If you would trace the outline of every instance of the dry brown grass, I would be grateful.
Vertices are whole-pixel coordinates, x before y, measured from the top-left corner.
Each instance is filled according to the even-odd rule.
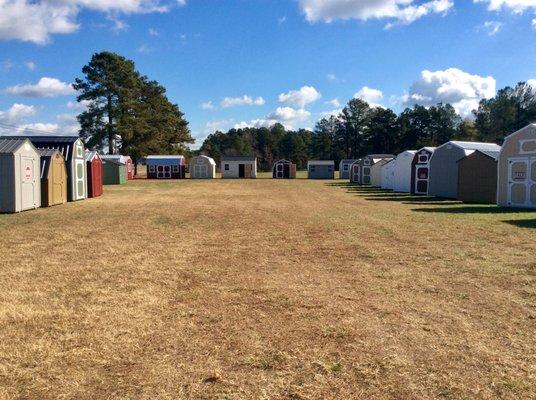
[[[102,198],[0,218],[0,398],[71,399],[181,399],[324,399],[536,398],[536,233],[533,213],[502,212],[495,208],[420,200],[341,185],[337,182],[257,180],[229,180],[160,182],[134,181],[123,187],[108,187]]]

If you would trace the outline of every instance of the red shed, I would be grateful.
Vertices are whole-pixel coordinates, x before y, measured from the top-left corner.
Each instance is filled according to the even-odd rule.
[[[126,166],[127,176],[127,180],[133,180],[134,178],[134,168],[132,160],[130,156],[118,155],[103,155],[102,158],[105,159],[109,159],[120,163],[125,165]]]
[[[86,157],[85,157],[87,168],[87,176],[88,194],[88,198],[100,197],[103,193],[102,159],[98,153],[94,151],[86,152]]]

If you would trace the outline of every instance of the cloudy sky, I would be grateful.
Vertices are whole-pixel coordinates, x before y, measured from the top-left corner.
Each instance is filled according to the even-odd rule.
[[[360,97],[375,105],[390,107],[397,111],[415,103],[429,105],[442,101],[452,103],[462,115],[468,116],[480,99],[493,96],[498,88],[536,79],[536,0],[187,0],[0,0],[0,132],[26,129],[66,133],[77,132],[75,116],[84,106],[75,102],[76,96],[70,85],[94,52],[105,50],[115,51],[135,61],[139,70],[167,87],[170,99],[180,105],[198,142],[216,129],[246,126],[266,126],[278,121],[291,128],[312,127],[319,118],[338,111],[351,97]]]

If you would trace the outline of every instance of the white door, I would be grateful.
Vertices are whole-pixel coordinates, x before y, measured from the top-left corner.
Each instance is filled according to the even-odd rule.
[[[21,177],[21,209],[26,210],[34,208],[38,206],[37,201],[35,197],[36,173],[39,173],[39,169],[36,169],[36,160],[32,158],[23,156],[21,159],[22,166]]]
[[[352,182],[359,183],[360,181],[360,166],[356,165],[355,164],[352,168]]]
[[[276,167],[276,177],[279,178],[284,178],[284,168],[283,164],[278,164]]]
[[[416,194],[421,194],[425,195],[428,194],[428,188],[429,170],[428,166],[416,166],[415,175],[415,187],[414,189]]]
[[[208,178],[208,167],[205,165],[195,165],[194,168],[194,176],[197,178]]]
[[[508,205],[515,207],[523,207],[536,208],[536,157],[530,158],[513,158],[508,160]]]
[[[85,179],[85,161],[82,159],[76,159],[75,162],[75,194],[74,199],[76,200],[85,199],[85,188],[86,184]]]

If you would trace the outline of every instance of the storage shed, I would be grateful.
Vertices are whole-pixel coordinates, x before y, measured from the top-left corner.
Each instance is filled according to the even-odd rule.
[[[86,151],[86,160],[87,178],[88,194],[88,198],[100,197],[103,193],[103,163],[100,155],[95,151]]]
[[[391,159],[381,166],[381,188],[385,190],[393,190],[394,180],[394,174],[395,160]]]
[[[499,206],[508,207],[531,208],[536,208],[536,124],[531,124],[506,137],[498,158],[498,195],[497,202]]]
[[[424,147],[416,152],[413,159],[412,163],[411,172],[411,193],[418,195],[428,195],[430,159],[432,155],[435,150],[435,147]]]
[[[198,156],[194,157],[190,160],[189,171],[191,179],[214,179],[216,176],[216,164],[214,160],[210,157],[203,155]]]
[[[458,161],[458,200],[469,203],[488,203],[495,204],[497,200],[497,160],[499,155],[499,151],[489,151],[477,150]]]
[[[126,164],[120,162],[114,159],[102,159],[102,169],[103,185],[119,185],[127,183],[127,168]]]
[[[146,158],[147,170],[147,179],[184,179],[186,176],[186,160],[184,156],[180,155],[151,155]]]
[[[339,166],[339,179],[350,179],[350,172],[352,164],[359,160],[355,159],[344,159],[340,161]]]
[[[308,173],[308,179],[335,179],[335,162],[331,160],[312,160],[307,162],[309,163],[307,167]]]
[[[68,185],[67,172],[63,155],[57,150],[51,149],[38,150],[40,157],[40,169],[41,191],[41,207],[48,207],[63,204],[67,202],[67,187]]]
[[[414,150],[407,150],[397,155],[395,159],[394,170],[393,169],[394,174],[393,189],[395,192],[408,193],[411,191],[411,174],[412,164],[416,151]]]
[[[40,155],[36,149],[29,140],[22,138],[17,139],[13,138],[7,139],[2,138],[0,141],[0,212],[7,213],[13,213],[33,209],[40,207],[41,201],[40,170]]]
[[[381,187],[382,185],[382,167],[387,163],[391,161],[393,159],[383,159],[371,166],[371,186],[374,187]]]
[[[349,179],[351,183],[355,183],[360,184],[361,180],[361,165],[360,160],[362,159],[358,159],[350,166]]]
[[[29,136],[27,137],[37,149],[56,149],[61,152],[65,160],[67,170],[68,182],[68,201],[76,201],[85,199],[87,196],[87,171],[85,159],[85,151],[84,144],[79,137],[71,136],[57,136],[46,135],[42,136]]]
[[[290,161],[283,159],[275,162],[273,166],[272,173],[274,179],[296,179],[296,164],[294,164]]]
[[[488,151],[499,151],[501,146],[491,143],[451,141],[436,148],[430,160],[429,183],[428,195],[439,197],[456,199],[458,188],[458,161],[477,150]]]
[[[111,155],[107,154],[109,155],[101,155],[102,160],[106,159],[115,161],[123,164],[126,166],[127,180],[133,180],[134,178],[134,166],[132,160],[130,156],[120,155]]]
[[[257,161],[256,157],[248,156],[223,156],[221,159],[221,172],[222,178],[257,178]]]
[[[372,171],[371,167],[382,160],[387,159],[393,159],[395,155],[385,154],[371,154],[366,156],[359,160],[358,160],[357,164],[360,165],[360,171],[359,184],[364,185],[371,185],[372,181]]]

